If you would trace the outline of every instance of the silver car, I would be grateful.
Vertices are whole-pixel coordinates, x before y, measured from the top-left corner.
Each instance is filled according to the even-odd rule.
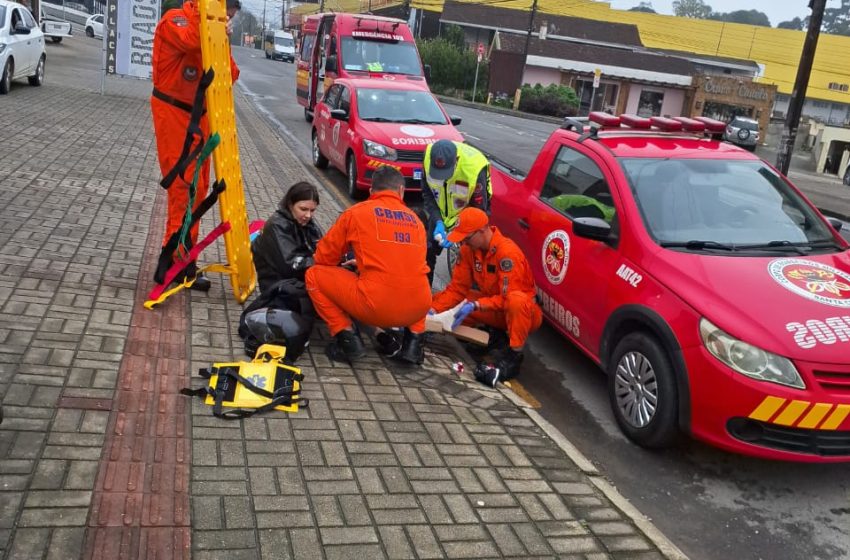
[[[723,139],[754,152],[760,137],[759,130],[759,123],[755,120],[743,117],[736,117],[729,122],[723,135]]]

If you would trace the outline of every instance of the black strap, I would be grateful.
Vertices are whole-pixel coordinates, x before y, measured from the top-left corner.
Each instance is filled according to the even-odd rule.
[[[204,106],[205,92],[212,83],[214,78],[214,71],[212,67],[205,71],[198,84],[190,114],[190,119],[182,151],[177,163],[163,178],[160,183],[163,188],[168,189],[177,177],[182,176],[188,166],[196,160],[204,145],[203,133],[200,127],[200,121],[205,111]]]
[[[161,91],[154,87],[152,92],[152,96],[171,105],[191,114],[193,108],[191,104],[185,102],[175,98]],[[204,113],[206,112],[204,109]]]
[[[207,197],[198,205],[192,213],[190,225],[190,229],[195,226],[210,208],[216,203],[219,196],[226,188],[225,178],[214,182]],[[173,265],[173,255],[180,241],[180,236],[181,230],[177,230],[172,235],[167,242],[162,248],[159,259],[158,274],[161,272],[161,277],[158,283],[163,283],[166,271]],[[191,250],[191,238],[186,239],[187,249]]]

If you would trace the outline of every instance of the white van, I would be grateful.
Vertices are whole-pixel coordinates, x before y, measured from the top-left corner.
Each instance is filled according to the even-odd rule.
[[[292,33],[282,30],[266,31],[264,42],[265,54],[267,59],[279,59],[294,63],[295,57],[295,41]]]

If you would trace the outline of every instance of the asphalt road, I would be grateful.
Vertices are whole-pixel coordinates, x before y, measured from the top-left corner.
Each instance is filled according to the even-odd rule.
[[[727,560],[731,558],[757,559],[850,558],[850,469],[845,465],[810,465],[770,462],[732,455],[692,441],[672,450],[651,453],[631,445],[617,429],[608,405],[605,378],[595,365],[546,325],[531,338],[521,384],[541,403],[540,412],[578,446],[638,509],[647,515],[673,542],[694,559]],[[239,86],[305,160],[309,161],[310,128],[303,117],[303,109],[295,102],[294,64],[266,60],[261,52],[238,48],[233,53],[242,71]],[[464,118],[459,128],[470,142],[520,169],[527,169],[555,125],[456,106],[447,106],[448,113]],[[334,170],[319,174],[338,189],[341,196],[345,193],[343,176]]]

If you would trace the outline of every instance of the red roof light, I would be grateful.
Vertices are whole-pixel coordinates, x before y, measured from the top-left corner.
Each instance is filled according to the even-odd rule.
[[[595,111],[588,114],[589,121],[596,123],[604,127],[619,127],[621,122],[621,118],[610,114],[599,111]]]
[[[694,119],[704,124],[706,128],[709,132],[718,133],[723,133],[726,128],[726,123],[713,119],[705,117],[699,116]]]
[[[704,132],[706,127],[704,123],[700,121],[686,117],[672,117],[677,121],[681,123],[684,130],[691,132]]]
[[[652,125],[651,119],[629,114],[624,114],[620,116],[620,121],[622,125],[627,126],[631,128],[638,129],[650,129]]]
[[[663,131],[667,132],[680,131],[683,127],[682,123],[676,120],[668,118],[656,116],[654,116],[649,119],[652,125]]]

